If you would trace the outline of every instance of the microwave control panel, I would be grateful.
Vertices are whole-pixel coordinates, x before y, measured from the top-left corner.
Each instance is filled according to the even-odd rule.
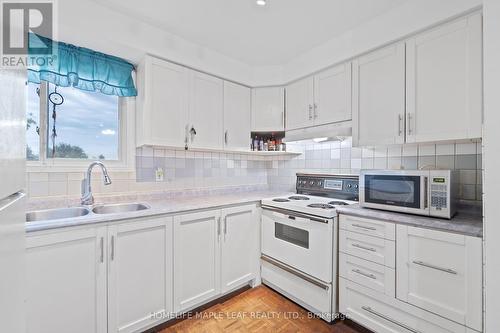
[[[430,183],[430,196],[431,200],[430,204],[434,209],[440,210],[448,208],[448,201],[447,203],[448,195],[448,185],[446,177],[432,177]]]

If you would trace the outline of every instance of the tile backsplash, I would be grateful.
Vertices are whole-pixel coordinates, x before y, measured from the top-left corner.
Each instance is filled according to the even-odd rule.
[[[482,194],[482,160],[481,143],[406,145],[370,148],[362,148],[352,147],[351,138],[341,141],[318,143],[307,141],[287,143],[287,150],[302,154],[298,155],[264,156],[258,155],[215,152],[197,152],[144,147],[136,149],[136,171],[126,172],[109,172],[113,182],[110,186],[103,186],[100,173],[96,173],[92,181],[92,187],[95,194],[109,195],[159,191],[205,189],[250,186],[268,186],[273,190],[294,191],[296,172],[359,174],[360,169],[416,169],[426,167],[434,167],[459,170],[460,180],[460,198],[465,200],[480,201]],[[56,197],[77,198],[80,194],[80,183],[84,173],[48,173],[30,172],[27,177],[29,194],[31,198]],[[155,171],[159,167],[164,173],[163,181],[157,182],[155,178]]]
[[[313,141],[289,143],[286,149],[303,153],[296,157],[272,161],[267,171],[269,188],[281,190],[294,190],[295,184],[295,174],[298,172],[359,174],[361,169],[405,169],[436,168],[458,170],[460,187],[459,198],[465,200],[480,201],[482,197],[482,150],[481,143],[434,144],[416,145],[398,145],[385,147],[365,148],[352,147],[352,142],[350,138],[340,142],[313,143]]]
[[[155,149],[148,147],[143,147],[136,150],[136,162],[137,182],[155,182],[155,170],[161,168],[164,173],[163,182],[166,188],[202,188],[241,185],[267,184],[267,164],[264,156],[259,156],[244,154],[213,152],[196,152],[180,150]]]

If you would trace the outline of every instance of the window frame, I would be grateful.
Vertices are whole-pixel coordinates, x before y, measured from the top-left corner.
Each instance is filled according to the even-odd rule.
[[[87,166],[94,160],[90,159],[60,158],[47,158],[48,122],[47,112],[48,108],[48,83],[43,80],[40,84],[39,124],[40,132],[44,134],[39,136],[39,161],[31,161],[27,160],[27,172],[77,172],[86,170]],[[135,143],[135,130],[134,123],[135,97],[118,97],[118,117],[119,121],[118,146],[118,160],[103,160],[107,167],[117,171],[133,171],[135,167],[134,157]]]

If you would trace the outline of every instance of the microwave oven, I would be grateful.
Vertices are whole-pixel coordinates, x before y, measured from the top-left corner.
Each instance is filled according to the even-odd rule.
[[[359,201],[361,207],[371,208],[451,219],[456,211],[456,203],[458,186],[457,183],[457,175],[455,171],[445,170],[362,170],[360,174],[359,183]]]

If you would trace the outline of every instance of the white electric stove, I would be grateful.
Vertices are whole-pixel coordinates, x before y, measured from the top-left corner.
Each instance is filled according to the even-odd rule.
[[[336,207],[358,203],[358,176],[314,174],[297,174],[296,193],[262,200],[262,266],[262,277],[263,283],[278,291],[327,321],[331,321],[336,318],[337,310],[337,262],[338,254],[337,237],[338,229]]]

